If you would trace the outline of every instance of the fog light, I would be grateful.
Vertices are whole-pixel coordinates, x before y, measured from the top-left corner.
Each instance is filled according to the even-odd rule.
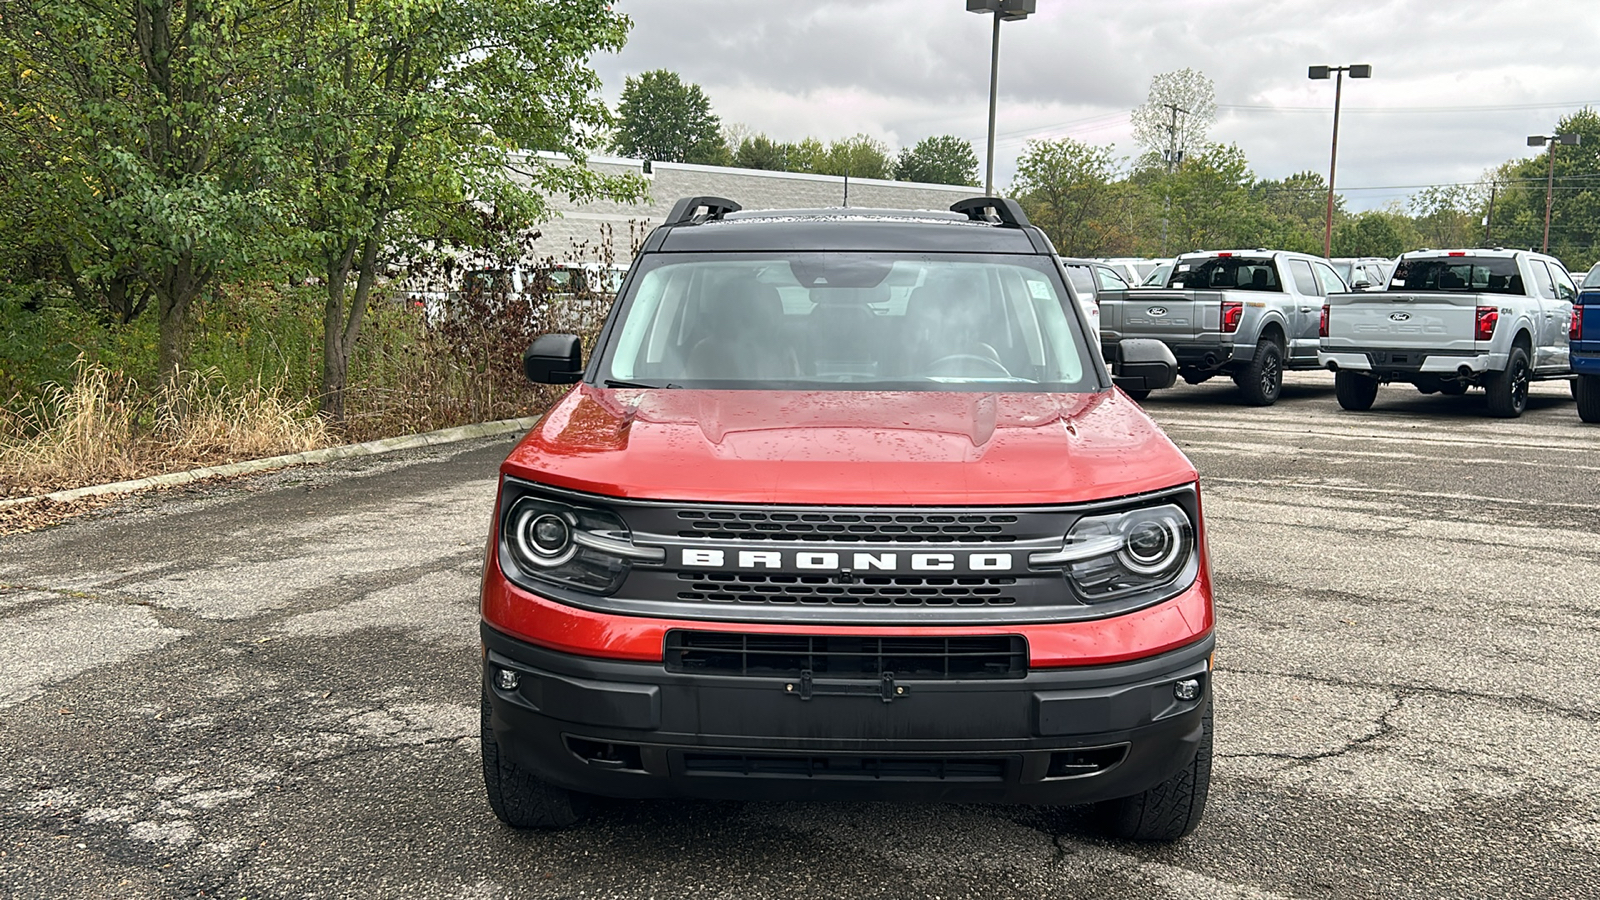
[[[1173,689],[1174,697],[1180,701],[1192,701],[1198,698],[1200,694],[1200,682],[1196,679],[1185,679],[1174,684]]]
[[[520,678],[519,674],[513,671],[505,669],[498,669],[495,676],[495,683],[498,688],[508,691],[516,690],[519,686],[520,682]]]

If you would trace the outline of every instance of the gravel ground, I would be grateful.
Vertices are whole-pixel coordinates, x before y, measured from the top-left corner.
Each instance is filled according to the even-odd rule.
[[[1325,374],[1292,375],[1282,403],[1263,410],[1236,406],[1226,381],[1155,394],[1146,405],[1200,467],[1219,594],[1217,761],[1207,820],[1193,837],[1170,847],[1106,842],[1079,811],[1012,807],[805,803],[601,802],[589,824],[563,833],[517,834],[498,826],[485,805],[478,771],[476,589],[497,464],[512,442],[497,438],[291,470],[125,500],[59,527],[0,541],[0,897],[826,897],[1379,898],[1600,896],[1600,701],[1590,689],[1600,682],[1600,430],[1580,425],[1564,385],[1537,385],[1531,411],[1517,422],[1484,419],[1481,393],[1453,399],[1386,387],[1371,414],[1340,412]]]

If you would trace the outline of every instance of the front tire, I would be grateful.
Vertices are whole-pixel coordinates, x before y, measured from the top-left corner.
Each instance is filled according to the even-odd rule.
[[[1353,371],[1340,370],[1335,373],[1335,386],[1336,398],[1343,409],[1351,411],[1368,411],[1375,401],[1380,383],[1375,379]]]
[[[492,714],[487,685],[483,689],[481,712],[481,739],[483,772],[488,802],[496,817],[510,827],[520,829],[542,828],[549,829],[569,827],[583,820],[588,814],[589,796],[550,784],[502,755],[492,728]]]
[[[1245,405],[1253,406],[1268,406],[1274,404],[1281,394],[1283,374],[1283,352],[1281,347],[1272,339],[1262,339],[1256,346],[1254,355],[1248,365],[1236,373],[1234,377]]]
[[[1574,391],[1578,412],[1581,420],[1586,423],[1600,423],[1600,375],[1580,375],[1574,381]]]
[[[1488,411],[1493,416],[1503,418],[1517,418],[1524,412],[1527,405],[1530,368],[1527,352],[1521,345],[1512,347],[1505,370],[1491,373],[1486,381],[1488,397]]]
[[[1209,792],[1213,745],[1212,703],[1208,696],[1202,716],[1202,736],[1190,765],[1168,780],[1138,795],[1105,802],[1099,806],[1105,817],[1106,830],[1114,837],[1127,840],[1172,842],[1182,838],[1193,832],[1202,819]]]

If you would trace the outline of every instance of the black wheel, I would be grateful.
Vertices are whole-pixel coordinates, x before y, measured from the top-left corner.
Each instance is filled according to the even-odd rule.
[[[1267,406],[1275,403],[1281,392],[1283,373],[1283,352],[1281,347],[1272,339],[1264,339],[1257,343],[1254,355],[1249,364],[1235,373],[1234,378],[1245,404],[1253,406]]]
[[[1445,381],[1440,383],[1439,388],[1440,393],[1449,396],[1460,396],[1465,394],[1468,389],[1468,384],[1463,381]]]
[[[1353,411],[1365,411],[1370,409],[1375,401],[1380,383],[1375,379],[1354,371],[1339,370],[1335,374],[1335,382],[1336,398],[1343,409]]]
[[[1194,759],[1189,766],[1168,780],[1138,795],[1105,802],[1101,806],[1107,830],[1112,836],[1127,840],[1156,841],[1175,841],[1192,833],[1201,821],[1208,796],[1212,759],[1213,726],[1211,701],[1208,697],[1203,714],[1202,735]]]
[[[1574,392],[1579,415],[1582,421],[1588,423],[1600,423],[1600,375],[1579,375],[1574,381]]]
[[[1488,410],[1492,416],[1504,418],[1516,418],[1526,410],[1530,375],[1530,366],[1527,352],[1521,345],[1513,346],[1505,370],[1490,373],[1485,385],[1488,395]]]
[[[1124,389],[1124,393],[1133,400],[1141,402],[1148,398],[1151,392],[1150,390],[1130,390]]]
[[[533,773],[502,757],[491,724],[491,708],[486,685],[482,696],[481,729],[482,760],[485,786],[490,807],[500,821],[514,828],[564,828],[580,822],[588,813],[588,796],[553,785],[539,778]]]
[[[1569,390],[1573,399],[1576,400],[1579,395],[1579,382],[1583,376],[1575,376],[1575,377],[1568,379],[1569,385]]]

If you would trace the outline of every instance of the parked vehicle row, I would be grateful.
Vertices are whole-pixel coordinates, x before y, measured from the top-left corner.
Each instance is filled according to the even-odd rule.
[[[1324,368],[1334,373],[1337,401],[1347,410],[1370,409],[1383,383],[1410,383],[1426,394],[1459,395],[1476,386],[1487,391],[1491,415],[1514,418],[1525,410],[1531,381],[1569,379],[1584,421],[1600,421],[1600,263],[1589,274],[1581,293],[1559,259],[1530,251],[1487,249],[1414,251],[1392,261],[1374,258],[1325,259],[1304,254],[1259,249],[1196,252],[1176,258],[1164,284],[1096,294],[1104,358],[1116,363],[1124,339],[1156,339],[1173,351],[1185,382],[1195,385],[1218,375],[1232,376],[1246,405],[1269,405],[1279,397],[1284,370]]]

